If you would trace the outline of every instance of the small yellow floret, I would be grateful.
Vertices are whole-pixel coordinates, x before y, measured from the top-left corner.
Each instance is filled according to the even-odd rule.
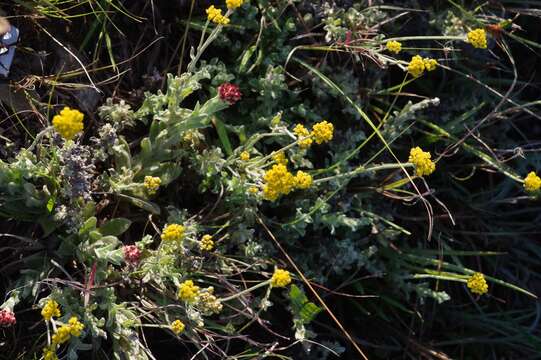
[[[195,285],[193,281],[191,280],[186,280],[179,286],[178,295],[179,299],[189,302],[194,302],[199,294],[199,287]]]
[[[54,116],[52,121],[53,125],[56,130],[61,136],[67,140],[71,140],[78,133],[82,131],[84,127],[83,122],[84,115],[79,111],[75,109],[70,109],[68,106],[59,112],[61,113]]]
[[[418,55],[414,55],[411,59],[408,65],[408,71],[412,76],[417,77],[421,76],[424,72],[425,68],[425,63],[422,57]]]
[[[286,157],[284,152],[282,151],[279,152],[273,155],[273,159],[277,164],[286,165],[288,164],[288,160]]]
[[[214,247],[214,243],[213,238],[211,235],[206,234],[201,238],[199,246],[201,251],[212,251]]]
[[[290,273],[286,270],[280,269],[276,269],[272,277],[270,282],[272,287],[284,287],[290,284],[291,282],[291,278]]]
[[[423,60],[425,68],[427,71],[431,71],[435,70],[438,64],[437,60],[429,58],[426,58]]]
[[[534,192],[538,191],[541,187],[541,177],[537,176],[535,172],[530,172],[526,177],[524,180],[524,189],[528,192]]]
[[[226,4],[228,9],[233,10],[239,7],[243,4],[244,0],[226,0]]]
[[[386,48],[391,52],[398,54],[401,50],[402,45],[400,42],[392,40],[393,41],[388,41],[386,44]]]
[[[256,194],[260,191],[259,190],[256,186],[252,186],[247,190],[252,194]]]
[[[43,318],[47,321],[52,319],[53,317],[57,317],[57,318],[61,316],[61,313],[59,308],[59,304],[55,301],[51,299],[49,299],[46,303],[42,309],[41,314]]]
[[[476,294],[482,295],[488,292],[488,285],[483,274],[478,272],[476,272],[468,279],[467,284],[468,287],[471,291],[472,292]]]
[[[161,184],[161,179],[158,177],[149,176],[145,176],[144,181],[144,186],[147,191],[150,195],[155,194],[159,188]]]
[[[165,241],[179,241],[183,238],[185,230],[184,226],[177,224],[169,224],[164,227],[164,228],[161,235],[161,239]]]
[[[313,182],[313,180],[311,175],[305,172],[301,171],[297,171],[297,173],[295,177],[295,186],[300,189],[306,189],[310,188]]]
[[[429,175],[435,171],[435,163],[431,160],[431,156],[430,152],[424,152],[420,147],[416,147],[411,149],[408,161],[415,165],[416,175],[419,176]]]
[[[299,124],[298,124],[294,127],[293,131],[297,136],[300,140],[299,141],[299,146],[304,149],[309,148],[311,145],[313,141],[310,135],[310,133],[303,125]]]
[[[240,159],[243,161],[248,161],[250,159],[250,155],[249,152],[245,151],[243,151],[240,155]]]
[[[470,44],[476,48],[480,48],[485,49],[487,48],[487,42],[486,33],[484,29],[477,28],[467,33],[467,40]]]
[[[207,17],[209,21],[211,21],[216,24],[221,25],[226,25],[231,21],[227,17],[222,15],[222,10],[220,9],[215,8],[213,4],[210,7],[206,9]]]
[[[330,123],[325,120],[322,121],[318,123],[317,123],[313,126],[312,133],[312,137],[313,135],[317,144],[321,144],[325,142],[332,140],[333,136],[334,127],[332,123]]]
[[[171,323],[171,330],[177,335],[183,332],[185,328],[185,324],[180,320],[177,319]]]
[[[79,321],[77,317],[74,316],[69,319],[68,324],[70,328],[70,333],[72,336],[79,337],[81,334],[81,332],[84,328],[84,324],[83,324]]]

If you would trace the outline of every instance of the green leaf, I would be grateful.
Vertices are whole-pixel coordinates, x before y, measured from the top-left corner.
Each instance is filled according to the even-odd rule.
[[[79,235],[82,235],[91,231],[92,230],[96,229],[97,220],[96,217],[89,217],[91,218],[87,219],[83,225],[79,230]]]
[[[150,202],[137,198],[127,195],[118,193],[116,195],[121,198],[123,198],[129,201],[130,202],[134,205],[143,209],[156,215],[159,215],[161,212],[159,206],[151,202]]]
[[[130,226],[132,222],[128,219],[124,218],[116,218],[109,221],[103,225],[99,228],[99,232],[103,235],[112,235],[117,236],[127,231]]]
[[[227,134],[227,130],[224,125],[222,121],[217,118],[213,118],[213,123],[217,131],[220,140],[225,151],[228,156],[231,156],[233,152],[231,144],[229,138]]]
[[[292,311],[294,316],[299,319],[305,324],[307,324],[313,320],[322,309],[313,303],[309,301],[304,292],[300,288],[295,285],[291,285],[289,295]]]

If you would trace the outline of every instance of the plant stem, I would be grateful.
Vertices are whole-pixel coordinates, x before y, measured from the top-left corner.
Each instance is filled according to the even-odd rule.
[[[262,282],[254,286],[244,290],[231,296],[224,298],[220,299],[221,302],[232,300],[241,296],[252,291],[262,287],[266,286],[270,284],[270,279],[267,280]]]
[[[360,167],[350,172],[336,175],[328,177],[315,180],[313,184],[318,184],[336,179],[347,177],[352,177],[362,173],[373,171],[385,170],[390,169],[398,169],[404,167],[411,167],[415,166],[411,163],[395,163],[391,164],[385,164],[369,167]]]

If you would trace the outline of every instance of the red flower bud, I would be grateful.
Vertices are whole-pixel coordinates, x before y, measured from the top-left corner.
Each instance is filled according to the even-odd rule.
[[[224,83],[218,87],[218,91],[220,99],[223,101],[227,102],[231,105],[235,104],[235,103],[241,99],[242,95],[238,86],[234,84],[228,83]]]
[[[16,320],[15,315],[12,311],[4,309],[5,310],[0,310],[0,326],[10,326],[16,324]]]
[[[139,262],[141,254],[141,250],[135,245],[125,245],[127,246],[123,246],[124,258],[127,263],[135,265]]]

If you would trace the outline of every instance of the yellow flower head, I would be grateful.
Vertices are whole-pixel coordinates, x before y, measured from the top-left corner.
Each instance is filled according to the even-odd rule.
[[[51,338],[52,344],[56,345],[60,345],[66,342],[70,339],[71,333],[71,327],[68,325],[61,325],[56,331]]]
[[[213,239],[211,235],[205,234],[200,241],[199,248],[200,246],[200,250],[205,251],[212,251],[214,247],[214,243]]]
[[[240,155],[240,159],[243,161],[248,161],[250,159],[250,155],[249,152],[245,151],[243,151]]]
[[[183,238],[185,230],[184,226],[177,224],[169,224],[164,227],[164,228],[161,235],[161,239],[164,241],[179,241]]]
[[[59,308],[59,304],[55,301],[51,299],[49,299],[46,303],[42,309],[41,314],[43,318],[47,321],[52,319],[53,317],[57,317],[57,318],[61,316],[61,313]]]
[[[56,351],[54,346],[50,346],[43,348],[43,360],[58,360],[58,358],[56,354]]]
[[[435,171],[435,163],[431,160],[431,156],[430,152],[424,152],[420,147],[416,147],[411,149],[408,161],[415,165],[416,175],[419,176],[429,175]]]
[[[524,180],[524,189],[528,192],[534,192],[538,191],[541,187],[541,177],[537,176],[535,172],[530,172],[526,177]]]
[[[59,112],[61,113],[54,116],[52,121],[53,125],[56,130],[61,136],[67,140],[71,140],[78,133],[82,131],[84,127],[83,122],[84,115],[79,111],[75,109],[70,109],[68,106]]]
[[[180,320],[177,319],[171,323],[171,330],[177,335],[183,332],[185,328],[185,324]]]
[[[81,332],[84,328],[84,324],[83,324],[79,321],[77,317],[74,316],[69,319],[68,324],[70,328],[70,333],[72,336],[79,337],[81,334]]]
[[[222,10],[220,9],[215,8],[213,4],[210,7],[206,9],[207,17],[209,21],[211,21],[216,24],[221,25],[226,25],[231,21],[227,17],[222,15]]]
[[[149,176],[145,176],[144,181],[144,186],[148,193],[152,195],[156,193],[159,188],[161,184],[161,179],[158,177]]]
[[[422,57],[418,55],[416,55],[411,58],[410,64],[409,62],[408,67],[408,71],[412,76],[417,77],[421,76],[424,72],[425,68],[425,63]]]
[[[317,123],[313,126],[312,133],[312,137],[313,135],[317,144],[321,144],[325,142],[332,140],[333,136],[334,127],[332,123],[330,123],[325,120],[322,121],[318,123]]]
[[[300,189],[307,189],[311,187],[313,181],[312,176],[305,172],[301,171],[297,171],[297,173],[295,177],[295,186]]]
[[[271,201],[275,201],[280,195],[284,195],[288,194],[292,191],[295,186],[295,178],[287,169],[285,165],[281,164],[275,164],[271,169],[266,172],[263,178],[265,184],[263,190],[263,195],[265,199]]]
[[[392,40],[387,42],[386,45],[387,50],[396,54],[398,54],[401,50],[402,45],[400,42]]]
[[[226,0],[226,4],[228,9],[233,10],[239,7],[243,4],[244,0]]]
[[[476,48],[480,48],[485,49],[487,48],[487,42],[486,33],[484,29],[477,28],[467,33],[467,40],[470,44]]]
[[[276,269],[272,277],[270,282],[272,287],[284,287],[290,284],[291,282],[291,278],[290,273],[286,270],[280,269]]]
[[[252,186],[247,190],[252,194],[256,194],[260,191],[259,190],[256,186]]]
[[[467,284],[468,287],[471,291],[472,292],[476,294],[482,295],[488,292],[488,285],[483,274],[478,272],[476,272],[468,279]]]
[[[313,141],[310,135],[310,133],[302,124],[298,124],[294,127],[293,131],[297,136],[297,137],[302,140],[299,140],[299,146],[304,149],[309,148],[311,145]]]
[[[288,161],[288,160],[286,157],[284,152],[282,151],[279,152],[273,155],[273,159],[277,164],[286,165],[287,165]]]
[[[178,295],[179,299],[189,302],[194,302],[199,294],[199,287],[195,285],[193,281],[191,280],[186,280],[179,286]]]
[[[427,71],[431,71],[435,70],[438,64],[437,60],[429,58],[428,58],[423,59],[423,60],[425,68]]]

